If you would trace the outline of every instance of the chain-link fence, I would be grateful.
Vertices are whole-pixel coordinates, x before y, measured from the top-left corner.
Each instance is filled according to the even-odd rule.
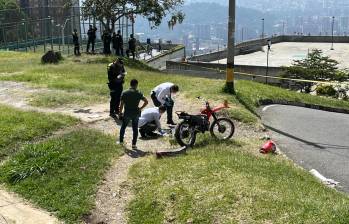
[[[60,51],[64,54],[73,54],[72,37],[72,33],[75,28],[79,33],[82,50],[85,48],[87,41],[87,33],[90,24],[97,28],[97,34],[96,49],[102,49],[101,36],[104,29],[103,24],[94,18],[88,17],[84,17],[82,7],[33,7],[27,8],[0,10],[0,50],[30,51],[35,52],[45,52],[52,49],[53,50]],[[126,40],[134,28],[134,25],[128,17],[122,17],[116,22],[115,30],[120,30],[126,42]]]

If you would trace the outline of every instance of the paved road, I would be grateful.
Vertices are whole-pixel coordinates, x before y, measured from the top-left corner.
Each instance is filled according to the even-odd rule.
[[[273,137],[281,149],[290,158],[303,167],[308,170],[315,169],[326,177],[340,182],[339,189],[344,191],[349,192],[349,115],[345,114],[334,113],[315,110],[291,106],[275,105],[263,107],[262,116],[263,123],[273,132]]]

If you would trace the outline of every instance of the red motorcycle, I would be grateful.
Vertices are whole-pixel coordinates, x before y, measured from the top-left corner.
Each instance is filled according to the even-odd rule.
[[[234,123],[231,119],[224,117],[218,117],[217,113],[224,109],[229,108],[227,101],[224,102],[224,104],[213,108],[211,108],[210,103],[206,100],[204,100],[205,104],[205,108],[200,111],[202,112],[198,115],[191,115],[187,113],[182,111],[176,112],[177,116],[183,121],[179,123],[176,127],[175,132],[175,138],[179,145],[188,147],[192,147],[195,143],[197,133],[205,133],[206,131],[210,131],[212,137],[221,140],[225,140],[230,139],[234,135],[235,129]],[[202,99],[199,96],[198,99]]]

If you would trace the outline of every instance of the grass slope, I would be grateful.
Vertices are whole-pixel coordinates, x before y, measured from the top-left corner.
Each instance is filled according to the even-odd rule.
[[[41,137],[47,135],[60,128],[74,124],[79,121],[71,117],[57,114],[46,114],[34,112],[27,112],[1,105],[0,106],[0,159],[5,156],[7,156],[14,153],[16,146],[26,141],[30,141],[37,137]]]
[[[45,142],[25,146],[20,152],[13,156],[4,165],[0,167],[0,181],[6,184],[9,188],[43,208],[56,213],[58,218],[62,219],[67,223],[78,223],[84,215],[88,214],[93,207],[95,201],[94,196],[98,185],[103,178],[104,172],[110,164],[111,159],[121,155],[121,151],[120,147],[116,146],[114,139],[99,132],[90,130],[80,130],[66,135],[62,137],[49,140]]]
[[[257,150],[260,144],[258,140],[254,141],[250,139],[249,141],[238,141],[227,143],[212,143],[208,144],[201,142],[201,145],[184,156],[159,160],[152,158],[147,159],[143,162],[135,165],[130,172],[133,179],[135,196],[129,207],[130,212],[129,217],[131,223],[153,224],[160,223],[260,223],[339,223],[344,224],[349,222],[349,198],[340,193],[326,187],[315,180],[311,175],[296,167],[290,162],[273,156],[261,157],[253,155],[250,151],[253,149]]]
[[[336,108],[342,108],[349,109],[349,101],[339,100],[325,97],[313,96],[308,94],[300,93],[283,89],[278,87],[271,86],[249,81],[241,81],[243,80],[237,82],[237,97],[239,101],[252,111],[255,112],[259,106],[259,101],[267,99],[276,100],[286,100],[294,102],[300,102],[304,103],[320,105],[325,106]]]
[[[69,104],[75,104],[86,105],[103,102],[107,104],[109,96],[109,91],[107,87],[107,76],[106,74],[107,64],[112,61],[113,57],[93,56],[85,55],[79,58],[73,57],[68,58],[58,65],[44,65],[40,64],[40,54],[32,54],[8,52],[0,52],[0,60],[5,60],[7,63],[1,63],[0,68],[0,80],[27,82],[36,85],[58,90],[63,90],[66,92],[48,92],[33,96],[31,103],[35,106],[53,107],[62,106]],[[260,99],[286,99],[292,101],[311,103],[335,107],[340,107],[349,109],[349,102],[307,95],[294,92],[279,88],[248,81],[236,81],[236,87],[238,92],[237,97],[222,93],[222,87],[225,81],[200,78],[191,78],[188,82],[188,77],[177,75],[166,75],[148,67],[145,64],[131,60],[125,59],[128,73],[125,88],[127,88],[129,80],[136,78],[141,82],[139,87],[145,95],[149,95],[152,88],[160,83],[170,81],[178,84],[185,96],[193,99],[197,96],[203,96],[215,102],[229,99],[230,103],[233,107],[230,111],[231,116],[237,120],[247,123],[255,123],[259,120],[249,111],[255,112]],[[244,107],[245,105],[250,111]]]

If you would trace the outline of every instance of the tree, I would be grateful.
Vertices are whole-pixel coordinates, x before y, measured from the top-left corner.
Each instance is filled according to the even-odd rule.
[[[135,15],[139,15],[147,18],[152,28],[159,26],[165,17],[170,16],[168,23],[169,27],[173,28],[177,23],[181,23],[184,19],[184,15],[179,9],[178,11],[179,6],[183,5],[184,0],[85,0],[83,3],[83,13],[85,18],[94,17],[98,20],[103,24],[104,28],[108,28],[114,30],[116,22],[121,18],[125,16],[133,20]]]
[[[20,10],[19,6],[15,0],[0,0],[0,43],[6,41],[3,39],[6,34],[6,40],[9,41],[13,41],[17,39],[17,29],[16,25],[13,25],[13,23],[20,22],[22,18],[23,15]],[[5,24],[10,24],[12,25],[3,26],[1,26]]]
[[[339,70],[337,61],[332,59],[327,56],[324,56],[322,50],[314,49],[309,53],[308,57],[302,60],[295,60],[292,66],[283,68],[284,72],[283,77],[295,79],[299,79],[319,81],[338,81],[340,82],[348,80],[349,74],[346,70]],[[314,84],[315,83],[308,82],[297,82],[297,85],[300,87],[301,91],[304,91],[309,94]]]

